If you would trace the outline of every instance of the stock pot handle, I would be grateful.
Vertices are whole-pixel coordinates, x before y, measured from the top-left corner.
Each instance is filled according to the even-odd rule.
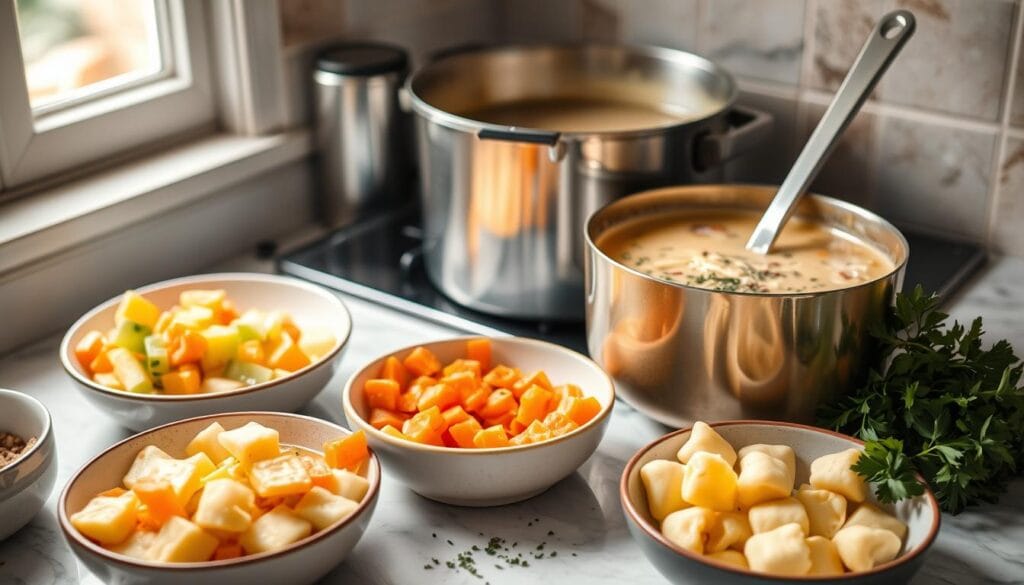
[[[765,140],[769,135],[774,123],[772,114],[743,106],[734,106],[726,114],[727,130],[722,133],[707,133],[699,136],[694,146],[694,166],[698,173],[719,165],[750,150]]]

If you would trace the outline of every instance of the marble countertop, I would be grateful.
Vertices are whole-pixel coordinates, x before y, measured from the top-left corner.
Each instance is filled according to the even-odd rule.
[[[518,583],[544,580],[578,583],[665,583],[630,538],[622,515],[617,488],[621,469],[636,450],[668,430],[621,402],[616,405],[608,432],[596,453],[578,471],[543,494],[523,503],[488,509],[450,507],[418,497],[385,471],[379,503],[368,531],[346,562],[325,578],[324,583]],[[33,585],[99,583],[73,556],[56,527],[55,504],[61,487],[73,472],[99,451],[130,434],[85,403],[59,365],[57,357],[59,338],[53,337],[0,360],[0,387],[20,390],[40,398],[52,412],[59,449],[59,477],[53,495],[33,522],[0,545],[0,585],[24,583]],[[999,504],[977,507],[956,517],[944,516],[940,536],[914,585],[940,584],[1024,583],[1024,478],[1017,478]],[[356,299],[346,298],[356,326],[338,376],[301,412],[344,424],[339,391],[344,380],[366,361],[394,347],[451,335],[456,332]],[[1008,338],[1019,350],[1024,347],[1024,259],[996,259],[955,301],[950,312],[962,320],[983,314],[991,339]],[[483,549],[492,536],[518,543],[517,551],[534,551],[543,544],[544,559],[528,555],[529,567],[497,567],[494,558],[475,553],[480,579],[445,565],[474,544]],[[221,268],[259,270],[267,266],[242,258]]]

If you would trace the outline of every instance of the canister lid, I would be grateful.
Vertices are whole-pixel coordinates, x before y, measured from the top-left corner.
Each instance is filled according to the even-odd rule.
[[[408,66],[408,56],[406,51],[399,46],[382,43],[370,42],[355,42],[331,46],[317,55],[316,66],[318,70],[341,75],[366,76],[405,71]]]

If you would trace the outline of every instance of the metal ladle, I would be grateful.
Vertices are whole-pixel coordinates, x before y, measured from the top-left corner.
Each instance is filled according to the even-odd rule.
[[[817,175],[835,146],[840,135],[850,123],[881,77],[915,30],[915,18],[909,11],[897,10],[884,15],[868,38],[833,100],[757,225],[746,245],[747,249],[760,254],[767,254],[793,211],[797,202]]]

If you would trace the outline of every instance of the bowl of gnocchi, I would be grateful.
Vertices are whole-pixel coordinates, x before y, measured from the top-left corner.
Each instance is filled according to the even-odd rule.
[[[918,497],[893,504],[881,504],[861,476],[849,469],[859,458],[863,443],[851,437],[805,425],[768,421],[731,421],[711,424],[699,423],[659,438],[636,453],[626,466],[620,481],[620,495],[629,530],[649,560],[670,582],[682,584],[698,583],[759,584],[778,582],[841,582],[867,585],[908,582],[919,569],[941,526],[939,506],[930,489]]]

